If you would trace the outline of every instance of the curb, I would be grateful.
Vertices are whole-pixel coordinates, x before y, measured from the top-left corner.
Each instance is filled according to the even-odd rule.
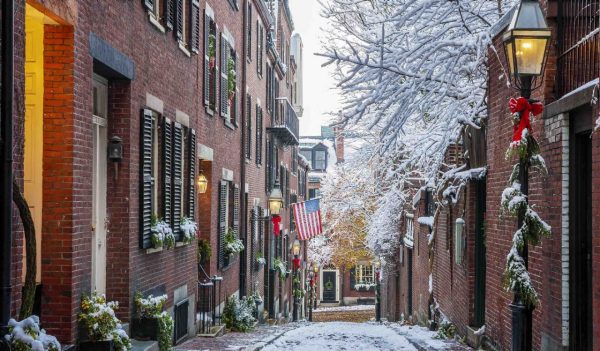
[[[261,350],[268,345],[272,344],[272,343],[278,339],[290,330],[287,330],[275,335],[269,339],[265,341],[261,341],[256,343],[248,348],[247,351],[257,351]]]

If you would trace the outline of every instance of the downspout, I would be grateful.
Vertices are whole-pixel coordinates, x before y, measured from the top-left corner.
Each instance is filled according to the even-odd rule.
[[[3,336],[7,331],[7,325],[10,317],[11,301],[12,232],[12,185],[13,173],[12,166],[13,160],[12,156],[13,142],[13,99],[14,77],[14,0],[3,0],[2,5],[2,31],[1,40],[2,46],[1,50],[2,56],[0,111],[1,115],[0,132],[0,154],[2,165],[0,172],[0,260],[1,264],[0,279],[0,350],[6,347]]]
[[[248,5],[251,0],[246,0],[243,4],[244,8],[243,12],[243,18],[242,63],[242,89],[243,95],[242,102],[241,131],[240,168],[241,172],[240,197],[241,227],[244,232],[243,237],[244,245],[246,253],[245,257],[246,261],[242,268],[245,268],[244,277],[247,283],[248,269],[253,264],[247,265],[249,251],[248,249],[249,245],[247,225],[246,192],[246,156],[245,151],[246,129],[247,101],[246,102],[247,96],[247,52],[248,48],[247,31],[247,27],[252,24],[248,22]],[[247,295],[248,285],[244,283]]]

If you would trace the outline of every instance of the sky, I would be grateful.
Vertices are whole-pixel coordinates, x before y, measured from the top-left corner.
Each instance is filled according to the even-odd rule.
[[[320,135],[320,126],[328,124],[329,117],[327,113],[339,110],[339,96],[336,91],[332,89],[336,84],[330,73],[331,69],[320,67],[326,60],[313,54],[317,52],[322,52],[320,37],[321,28],[326,24],[326,20],[320,16],[321,7],[316,0],[289,0],[290,7],[295,29],[302,37],[304,49],[303,65],[304,73],[304,113],[300,120],[300,136],[311,136]]]

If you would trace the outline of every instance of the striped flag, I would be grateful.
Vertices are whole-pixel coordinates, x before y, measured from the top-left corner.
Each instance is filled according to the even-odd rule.
[[[322,233],[323,232],[320,209],[320,199],[313,199],[304,202],[293,204],[294,217],[300,240],[306,240]]]

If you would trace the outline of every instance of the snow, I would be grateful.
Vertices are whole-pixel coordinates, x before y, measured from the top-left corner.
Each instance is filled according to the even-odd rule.
[[[428,216],[426,217],[419,217],[417,222],[423,225],[426,225],[432,228],[434,224],[434,217],[432,216]]]
[[[324,312],[357,311],[362,311],[375,310],[375,305],[353,305],[349,306],[345,306],[327,307],[320,307],[312,311],[316,312]]]
[[[433,291],[433,285],[432,278],[432,274],[430,274],[429,277],[428,281],[429,285],[429,293],[432,293]]]
[[[263,349],[264,351],[279,350],[311,351],[330,350],[359,350],[363,351],[380,350],[400,351],[401,350],[417,350],[406,337],[400,335],[395,331],[382,324],[366,323],[333,322],[331,323],[316,323],[301,325],[300,327],[287,332]]]
[[[572,95],[576,94],[589,88],[597,85],[600,84],[600,78],[595,78],[597,79],[592,80],[578,88],[564,95],[561,99],[561,100],[566,98]],[[597,29],[600,30],[600,28]]]
[[[421,349],[430,350],[458,350],[462,349],[467,350],[471,350],[466,348],[460,348],[453,342],[446,340],[436,339],[437,333],[433,332],[426,328],[418,326],[402,325],[394,323],[390,323],[389,327],[413,342],[419,345]]]

